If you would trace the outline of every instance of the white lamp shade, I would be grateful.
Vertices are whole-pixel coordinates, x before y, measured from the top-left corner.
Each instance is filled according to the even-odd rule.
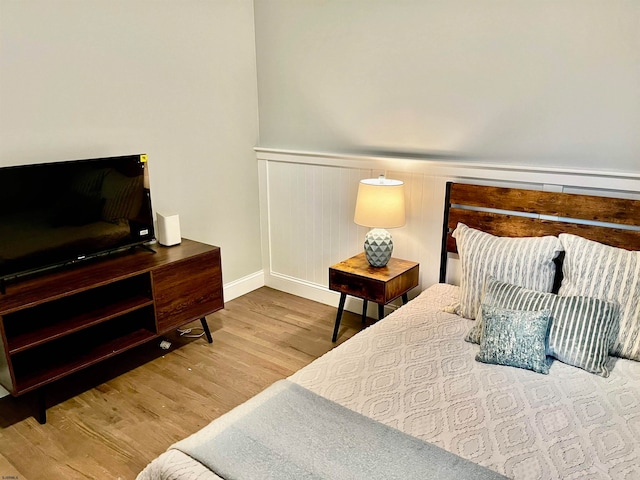
[[[382,178],[361,180],[359,184],[354,220],[356,224],[363,226],[375,228],[394,228],[403,226],[405,223],[405,202],[404,185],[402,181]]]

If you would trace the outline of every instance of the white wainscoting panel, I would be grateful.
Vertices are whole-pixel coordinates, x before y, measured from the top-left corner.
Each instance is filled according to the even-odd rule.
[[[270,271],[293,278],[324,286],[328,284],[327,266],[358,252],[359,236],[364,234],[353,221],[353,210],[355,206],[358,181],[371,173],[364,170],[291,163],[269,163],[269,195]]]
[[[389,178],[402,180],[405,184],[407,219],[405,227],[390,230],[394,241],[394,257],[420,262],[420,285],[409,296],[415,296],[423,289],[438,281],[446,181],[460,181],[470,183],[524,188],[640,198],[640,174],[630,173],[554,170],[508,165],[478,164],[447,160],[377,157],[256,149],[259,171],[264,282],[268,286],[328,304],[337,305],[339,295],[328,290],[328,267],[362,251],[366,228],[355,225],[353,218],[359,180],[384,173]],[[460,274],[455,259],[448,271],[447,281],[456,283]],[[345,308],[358,312],[361,308],[361,301],[349,298]],[[368,314],[376,317],[374,305]]]

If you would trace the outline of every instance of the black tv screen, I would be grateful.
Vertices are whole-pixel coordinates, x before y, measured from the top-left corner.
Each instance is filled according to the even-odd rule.
[[[146,172],[146,155],[134,155],[6,167],[0,168],[0,280],[5,281],[15,279],[27,274],[62,266],[145,243],[154,239],[153,216]]]

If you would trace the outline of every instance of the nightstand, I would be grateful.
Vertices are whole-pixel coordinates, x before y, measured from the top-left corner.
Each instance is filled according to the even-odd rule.
[[[403,304],[407,304],[408,298],[407,293],[419,284],[419,263],[393,258],[392,257],[385,267],[373,267],[367,262],[364,252],[334,265],[329,268],[329,289],[341,293],[332,340],[336,340],[347,294],[363,299],[362,323],[365,323],[368,300],[378,304],[378,316],[381,320],[384,315],[384,305],[402,296]]]

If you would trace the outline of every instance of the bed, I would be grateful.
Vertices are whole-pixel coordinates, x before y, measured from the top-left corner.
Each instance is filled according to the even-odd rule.
[[[412,478],[623,479],[640,478],[640,252],[640,201],[449,183],[447,188],[440,283],[429,287],[404,306],[292,375],[170,448],[141,471],[137,479],[328,478]],[[460,256],[461,286],[445,284],[447,259],[454,253]]]

